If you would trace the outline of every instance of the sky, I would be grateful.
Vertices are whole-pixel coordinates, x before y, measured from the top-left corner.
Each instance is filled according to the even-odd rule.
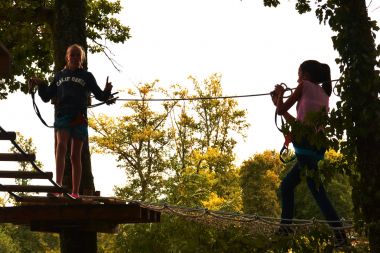
[[[107,76],[114,86],[114,90],[126,90],[140,83],[151,82],[159,78],[159,86],[166,87],[175,83],[185,84],[189,75],[196,77],[200,82],[213,73],[220,73],[224,95],[241,95],[271,92],[277,83],[285,83],[290,87],[295,87],[299,65],[305,60],[314,59],[329,64],[332,72],[332,79],[339,78],[338,66],[334,63],[339,54],[333,48],[331,38],[334,34],[327,25],[320,25],[313,12],[301,15],[294,10],[295,1],[284,1],[276,8],[264,7],[261,0],[122,0],[123,10],[118,17],[124,25],[129,26],[132,38],[121,44],[113,44],[105,41],[113,54],[112,58],[117,62],[121,71],[116,70],[103,54],[88,55],[88,70],[93,73],[100,87],[104,87]],[[0,101],[0,109],[1,127],[8,131],[16,131],[28,138],[32,138],[37,150],[37,159],[43,163],[45,171],[55,171],[54,159],[53,130],[43,126],[33,110],[31,96],[18,93],[10,95],[6,101]],[[237,158],[237,165],[256,153],[281,148],[284,140],[274,123],[274,107],[269,96],[238,99],[240,109],[247,109],[247,120],[250,126],[245,140],[238,139],[236,150]],[[114,157],[94,154],[91,159],[96,189],[101,191],[101,196],[112,196],[114,185],[121,186],[125,184],[126,178],[123,171],[117,168]],[[90,110],[96,114],[103,113],[114,116],[120,116],[122,103],[118,101],[115,105],[98,107]],[[37,102],[41,112],[48,124],[53,124],[53,109],[50,103],[45,104],[37,97]],[[377,1],[373,1],[369,9],[372,16],[376,19],[380,11],[376,11]],[[333,96],[329,105],[333,108],[338,98]],[[1,143],[0,152],[6,152],[9,147]],[[127,93],[120,93],[119,97],[128,99]]]

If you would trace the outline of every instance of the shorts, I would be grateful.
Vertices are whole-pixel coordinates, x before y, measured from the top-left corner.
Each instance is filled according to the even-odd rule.
[[[86,117],[81,113],[72,113],[74,114],[69,114],[57,115],[55,119],[54,126],[55,130],[61,130],[63,129],[69,132],[69,133],[72,138],[79,139],[84,141],[87,139],[88,133],[88,126]]]

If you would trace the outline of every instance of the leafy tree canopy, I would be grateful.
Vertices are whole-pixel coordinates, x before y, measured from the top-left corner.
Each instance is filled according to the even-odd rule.
[[[0,93],[3,94],[2,98],[5,99],[7,94],[20,90],[26,93],[27,87],[24,80],[31,76],[37,75],[42,77],[48,75],[53,71],[54,55],[54,49],[52,37],[54,32],[60,32],[54,30],[54,17],[57,6],[56,2],[61,0],[32,1],[26,0],[17,0],[15,1],[5,0],[0,2],[0,39],[9,50],[12,55],[12,78],[5,80],[0,80]],[[114,43],[121,43],[130,38],[129,27],[125,26],[115,17],[122,9],[120,0],[115,1],[97,0],[86,0],[87,11],[86,16],[86,34],[88,42],[88,48],[91,53],[103,52],[109,57],[109,49],[104,43],[104,39]]]

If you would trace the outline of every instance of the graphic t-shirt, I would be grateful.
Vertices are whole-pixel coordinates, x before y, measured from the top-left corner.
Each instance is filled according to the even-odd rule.
[[[86,114],[89,94],[93,93],[96,99],[103,101],[107,100],[110,96],[110,91],[105,92],[101,90],[92,74],[84,69],[71,70],[63,69],[55,75],[53,82],[49,86],[43,85],[39,86],[38,92],[42,100],[46,102],[56,96],[56,114],[59,115],[79,113],[83,113]]]

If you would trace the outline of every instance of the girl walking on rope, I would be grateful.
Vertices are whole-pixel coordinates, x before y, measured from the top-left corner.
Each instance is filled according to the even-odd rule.
[[[280,85],[276,85],[272,99],[274,104],[277,108],[277,114],[282,115],[289,124],[299,124],[302,126],[311,128],[313,137],[320,136],[324,137],[323,130],[323,126],[317,125],[311,120],[313,113],[327,113],[329,109],[329,99],[332,89],[330,70],[329,66],[314,60],[308,60],[301,64],[298,71],[298,85],[293,94],[285,101],[283,101],[284,88]],[[294,166],[282,181],[281,186],[281,194],[282,208],[280,234],[287,234],[292,231],[285,226],[292,223],[294,212],[294,191],[296,186],[300,183],[302,170],[316,171],[318,167],[318,161],[323,159],[326,147],[311,143],[311,136],[295,138],[296,133],[292,133],[293,139],[293,144],[298,162]],[[341,227],[342,225],[338,216],[326,193],[324,186],[320,182],[316,182],[314,178],[307,176],[306,179],[308,187],[316,201],[321,211],[332,227]],[[344,232],[337,229],[335,234],[336,244],[346,244],[346,237]],[[296,106],[297,114],[296,118],[289,114],[288,110],[297,102]],[[322,87],[318,84],[322,82]]]
[[[49,86],[43,81],[34,77],[29,81],[30,89],[34,88],[34,86],[38,86],[38,93],[43,101],[47,102],[54,97],[56,98],[55,109],[55,120],[54,124],[56,139],[56,148],[55,152],[56,166],[56,183],[62,187],[65,164],[68,143],[71,141],[71,151],[70,155],[72,170],[72,192],[71,196],[78,199],[82,171],[81,156],[83,144],[88,135],[87,112],[88,95],[91,91],[99,101],[105,101],[111,97],[112,84],[107,81],[104,90],[100,89],[93,75],[82,67],[85,60],[85,53],[82,47],[75,43],[67,48],[65,59],[66,63],[64,69],[58,72],[55,76],[53,81]],[[54,194],[56,197],[60,194]]]

